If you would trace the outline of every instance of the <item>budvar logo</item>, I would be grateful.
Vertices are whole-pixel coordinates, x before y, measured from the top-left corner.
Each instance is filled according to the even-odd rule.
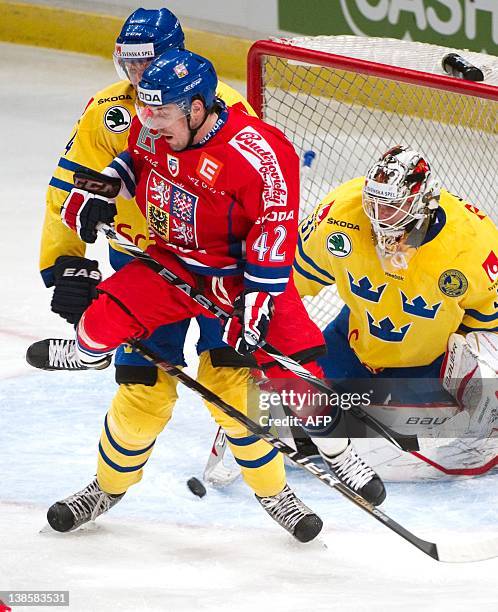
[[[261,134],[254,129],[248,128],[244,128],[229,141],[229,144],[241,153],[245,158],[261,176],[263,180],[263,197],[265,210],[272,206],[286,206],[288,192],[286,182],[274,151],[271,146]]]
[[[455,38],[451,45],[457,46],[463,48],[463,41],[476,41],[475,45],[467,47],[480,51],[485,48],[490,52],[494,45],[498,44],[498,2],[494,0],[469,0],[463,3],[459,0],[378,0],[374,3],[370,0],[340,0],[340,5],[345,19],[354,34],[364,36],[387,36],[395,38],[402,38],[409,34],[413,40],[421,40],[417,32],[424,32],[423,40],[427,42],[439,43],[438,35]],[[431,29],[434,33],[430,41]]]

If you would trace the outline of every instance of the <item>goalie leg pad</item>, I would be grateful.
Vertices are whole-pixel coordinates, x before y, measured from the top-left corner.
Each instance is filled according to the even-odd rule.
[[[443,364],[441,374],[443,387],[456,399],[460,407],[468,412],[470,417],[468,435],[487,436],[491,433],[497,416],[498,394],[498,335],[491,332],[472,332],[464,336],[454,333],[449,338],[447,354]]]

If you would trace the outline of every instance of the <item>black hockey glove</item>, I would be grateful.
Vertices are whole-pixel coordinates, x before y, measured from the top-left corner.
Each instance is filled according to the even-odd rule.
[[[98,262],[77,256],[59,256],[54,265],[54,291],[51,306],[52,311],[59,315],[69,323],[77,324],[83,313],[97,295],[96,287],[103,277],[98,268]]]
[[[65,225],[77,233],[82,240],[87,243],[95,243],[97,236],[97,227],[98,223],[111,224],[117,212],[114,200],[101,197],[80,189],[73,188],[64,203],[61,210],[61,218]]]

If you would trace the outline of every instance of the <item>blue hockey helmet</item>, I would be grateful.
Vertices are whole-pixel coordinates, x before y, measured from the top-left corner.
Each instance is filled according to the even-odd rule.
[[[145,71],[137,88],[139,103],[146,107],[158,107],[175,104],[184,115],[189,115],[193,99],[201,99],[208,110],[213,107],[216,97],[216,89],[218,81],[215,69],[210,61],[203,57],[187,50],[171,49],[155,60]]]
[[[175,48],[184,49],[184,34],[177,17],[166,8],[151,10],[139,8],[130,15],[125,22],[117,39],[113,56],[116,69],[120,78],[130,80],[135,87],[138,83],[144,70],[153,59],[169,49]]]

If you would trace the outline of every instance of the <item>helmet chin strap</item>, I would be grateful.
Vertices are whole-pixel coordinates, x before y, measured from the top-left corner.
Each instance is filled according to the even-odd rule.
[[[186,115],[187,125],[190,135],[187,145],[182,149],[184,150],[192,146],[194,141],[195,137],[208,118],[209,114],[208,110],[205,108],[204,118],[203,119],[197,128],[192,128],[191,123],[191,116],[190,112]]]

